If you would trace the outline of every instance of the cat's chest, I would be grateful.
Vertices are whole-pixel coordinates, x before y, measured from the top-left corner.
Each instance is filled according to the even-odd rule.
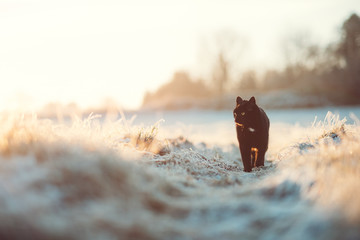
[[[237,130],[238,134],[240,134],[244,136],[250,136],[255,135],[258,131],[258,129],[256,127],[252,126],[248,126],[241,124],[237,123],[236,126],[237,124]]]

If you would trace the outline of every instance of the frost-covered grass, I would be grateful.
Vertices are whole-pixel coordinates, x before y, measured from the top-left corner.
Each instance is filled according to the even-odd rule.
[[[244,173],[237,144],[217,145],[197,142],[177,135],[170,138],[164,138],[172,134],[162,132],[160,122],[148,127],[134,125],[123,118],[117,121],[101,121],[97,115],[91,115],[84,119],[74,118],[70,125],[30,116],[2,115],[0,121],[0,239],[356,239],[360,238],[360,161],[360,125],[356,124],[350,125],[335,115],[330,114],[322,121],[317,121],[310,127],[304,127],[272,123],[270,144],[265,167],[256,169],[251,173]]]

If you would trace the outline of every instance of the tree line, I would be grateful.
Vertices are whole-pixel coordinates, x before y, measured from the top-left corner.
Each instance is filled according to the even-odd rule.
[[[277,90],[289,90],[308,95],[316,95],[325,97],[335,104],[360,104],[360,17],[354,13],[345,20],[341,27],[341,34],[338,41],[322,46],[310,41],[307,35],[299,34],[288,40],[283,44],[283,53],[286,61],[284,67],[280,69],[268,69],[261,75],[253,69],[246,70],[239,75],[233,74],[238,64],[239,48],[239,44],[243,46],[244,42],[240,40],[233,34],[226,33],[220,36],[217,50],[213,56],[213,61],[209,80],[194,79],[185,71],[176,72],[170,82],[162,86],[155,93],[146,93],[144,100],[144,105],[150,102],[172,100],[181,98],[195,100],[201,98],[207,98],[217,96],[224,96],[232,92],[256,91],[265,92]]]

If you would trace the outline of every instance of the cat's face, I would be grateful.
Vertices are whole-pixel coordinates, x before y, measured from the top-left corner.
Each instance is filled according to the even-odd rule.
[[[234,119],[237,124],[238,125],[244,127],[244,125],[248,125],[248,124],[255,115],[256,114],[256,110],[258,110],[258,106],[256,104],[255,98],[251,96],[250,100],[242,100],[242,98],[241,97],[237,97],[236,104],[236,106],[233,112],[234,116]]]

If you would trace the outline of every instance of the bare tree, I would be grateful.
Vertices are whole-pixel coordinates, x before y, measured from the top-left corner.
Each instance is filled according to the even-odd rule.
[[[310,33],[302,31],[297,32],[286,36],[281,42],[281,48],[283,53],[286,66],[296,67],[300,68],[313,69],[317,67],[321,59],[321,56],[323,51],[320,46],[314,43],[313,39]]]
[[[281,47],[283,52],[285,63],[285,68],[283,72],[283,78],[281,78],[282,84],[279,84],[285,87],[294,87],[300,89],[311,88],[310,85],[313,86],[315,78],[319,75],[325,70],[329,62],[328,57],[326,54],[326,50],[314,43],[310,34],[306,32],[297,32],[294,34],[288,35],[281,43]]]
[[[203,59],[211,66],[211,78],[216,94],[223,95],[226,90],[227,85],[239,74],[240,66],[239,62],[246,48],[247,43],[244,37],[237,33],[233,31],[229,30],[224,30],[217,33],[212,41],[209,41],[202,47],[205,48]]]
[[[243,73],[240,80],[240,89],[243,90],[253,90],[257,88],[257,76],[255,71],[253,70],[248,70]]]

